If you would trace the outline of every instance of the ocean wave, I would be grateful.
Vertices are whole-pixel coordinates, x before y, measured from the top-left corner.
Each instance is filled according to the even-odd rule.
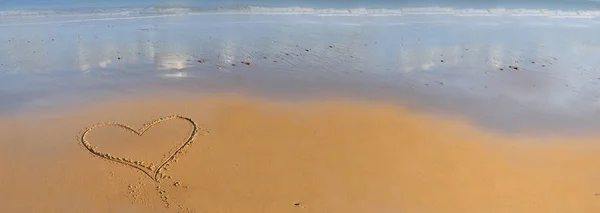
[[[296,7],[267,7],[245,6],[243,7],[207,9],[203,8],[169,7],[132,8],[122,9],[99,9],[57,10],[22,10],[0,11],[0,17],[63,16],[86,16],[90,15],[101,16],[134,16],[171,15],[232,14],[278,15],[303,15],[326,16],[399,16],[422,15],[439,15],[462,16],[535,16],[565,18],[594,18],[600,16],[600,10],[561,10],[539,9],[522,9],[494,8],[486,9],[464,8],[434,7],[395,8],[382,8],[378,9],[370,8],[347,8],[343,9],[335,8],[318,8]]]

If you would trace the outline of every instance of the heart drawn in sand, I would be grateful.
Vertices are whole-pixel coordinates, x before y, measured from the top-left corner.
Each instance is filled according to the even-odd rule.
[[[155,181],[159,182],[159,174],[162,168],[168,163],[187,146],[195,139],[198,130],[200,129],[192,119],[178,115],[173,115],[158,119],[146,124],[138,130],[136,130],[126,125],[118,123],[100,123],[86,128],[81,135],[80,141],[82,144],[88,151],[97,156],[105,159],[132,167],[141,171]],[[142,136],[147,130],[160,123],[176,119],[180,119],[189,122],[193,129],[186,141],[183,141],[179,147],[167,155],[167,157],[162,161],[158,167],[155,167],[147,165],[142,161],[135,160],[119,157],[111,156],[110,154],[101,152],[97,150],[87,141],[86,137],[89,132],[100,127],[111,126],[115,126],[126,130],[139,136]]]

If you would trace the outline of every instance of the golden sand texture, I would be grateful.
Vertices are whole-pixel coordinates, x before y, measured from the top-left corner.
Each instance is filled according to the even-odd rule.
[[[345,101],[288,102],[236,97],[204,98],[187,98],[177,99],[142,98],[133,100],[103,100],[86,107],[41,115],[16,115],[0,118],[0,190],[0,206],[3,212],[275,212],[396,212],[491,213],[520,212],[535,213],[572,212],[600,212],[600,143],[593,135],[577,138],[558,135],[546,135],[537,138],[493,133],[482,130],[457,117],[428,116],[383,103],[360,103]],[[94,156],[82,143],[80,131],[97,123],[114,123],[125,124],[132,129],[174,113],[191,119],[200,127],[194,145],[185,149],[165,165],[159,183],[133,167]],[[132,161],[146,161],[158,166],[189,137],[194,128],[184,120],[174,119],[155,124],[143,134],[135,134],[115,126],[99,127],[90,132],[85,141],[105,153]]]
[[[171,161],[175,159],[176,155],[183,151],[188,145],[192,143],[196,136],[196,134],[199,128],[193,120],[179,115],[173,115],[158,119],[144,125],[145,126],[138,130],[123,124],[117,123],[100,123],[87,128],[81,133],[81,144],[91,153],[101,158],[123,164],[139,170],[155,181],[160,183],[160,178],[169,176],[162,175],[161,171],[166,168],[165,166]],[[175,119],[180,119],[189,122],[192,127],[188,138],[167,155],[165,159],[158,163],[158,168],[152,164],[147,165],[144,161],[133,160],[126,157],[119,157],[113,156],[109,153],[105,153],[97,150],[87,139],[86,137],[92,130],[103,127],[110,126],[114,126],[135,134],[141,136],[148,130],[156,125],[166,121]],[[127,144],[127,141],[123,142]]]

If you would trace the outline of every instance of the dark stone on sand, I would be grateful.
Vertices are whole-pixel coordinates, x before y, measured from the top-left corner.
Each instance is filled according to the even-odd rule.
[[[200,63],[204,63],[206,61],[202,60],[196,60]]]

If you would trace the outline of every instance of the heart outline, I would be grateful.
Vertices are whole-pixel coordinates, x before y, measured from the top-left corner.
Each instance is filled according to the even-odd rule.
[[[195,121],[190,118],[178,115],[172,115],[157,119],[149,123],[144,124],[144,126],[137,130],[124,124],[110,122],[100,123],[90,126],[83,130],[80,139],[81,144],[92,154],[98,157],[132,167],[142,172],[156,182],[160,182],[158,176],[159,173],[164,166],[169,162],[196,138],[197,133],[200,128]],[[188,139],[183,143],[167,157],[160,164],[155,170],[150,167],[146,167],[141,164],[135,163],[128,159],[124,158],[114,157],[109,154],[98,151],[90,144],[86,137],[89,132],[97,128],[108,126],[115,126],[136,134],[141,136],[148,130],[154,126],[167,121],[176,119],[180,119],[189,122],[193,128]]]

